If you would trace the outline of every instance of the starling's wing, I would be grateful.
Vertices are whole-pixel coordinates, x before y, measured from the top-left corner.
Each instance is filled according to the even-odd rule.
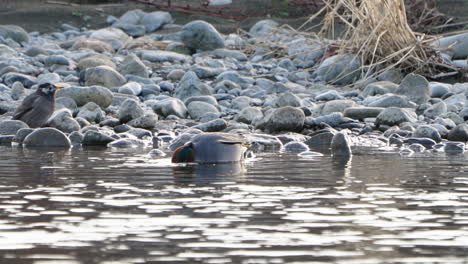
[[[23,116],[27,113],[33,109],[40,97],[35,94],[31,94],[25,98],[21,104],[15,111],[12,118],[14,120],[20,120],[22,116]]]

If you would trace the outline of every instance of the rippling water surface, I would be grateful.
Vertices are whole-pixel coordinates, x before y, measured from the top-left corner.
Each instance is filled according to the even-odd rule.
[[[403,157],[395,153],[366,149],[358,152],[349,160],[334,159],[330,156],[303,158],[290,154],[262,154],[242,165],[192,166],[173,166],[168,159],[152,159],[144,152],[117,152],[104,149],[78,149],[50,152],[17,148],[0,147],[0,255],[1,263],[68,263],[298,263],[466,263],[468,259],[468,159],[465,155],[452,156],[433,154]]]

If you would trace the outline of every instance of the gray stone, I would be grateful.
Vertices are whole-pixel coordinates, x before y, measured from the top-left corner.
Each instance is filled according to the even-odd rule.
[[[94,39],[79,39],[72,45],[70,49],[74,51],[79,50],[87,50],[94,51],[99,53],[103,53],[107,52],[108,53],[112,53],[114,50],[112,46],[110,44],[100,40]]]
[[[268,19],[266,20],[262,20],[258,22],[253,26],[251,28],[249,31],[249,35],[253,37],[259,38],[268,36],[271,33],[275,30],[276,30],[279,25],[278,23],[272,20]]]
[[[55,112],[52,116],[47,123],[48,126],[55,128],[65,133],[70,133],[74,131],[78,131],[82,128],[81,127],[78,122],[74,119],[72,114],[71,111],[65,108]]]
[[[139,139],[148,139],[153,137],[153,135],[151,132],[151,131],[141,128],[131,128],[131,129],[127,131],[127,133],[132,135],[138,138]]]
[[[85,71],[85,82],[87,86],[91,86],[95,85],[102,86],[109,88],[122,86],[127,81],[122,75],[112,68],[108,66],[98,66],[94,68],[90,68]]]
[[[2,120],[4,121],[0,121],[0,135],[14,135],[18,132],[17,131],[23,128],[29,128],[29,126],[25,123],[23,121],[17,120]]]
[[[130,10],[124,13],[116,22],[117,23],[131,24],[135,25],[139,24],[146,13],[143,11],[139,9],[133,9],[135,10]]]
[[[224,80],[228,80],[233,82],[239,85],[243,88],[245,88],[249,85],[254,83],[256,81],[252,80],[254,79],[250,80],[247,78],[243,77],[236,71],[224,71],[224,72],[217,76],[215,80],[216,82],[220,82]]]
[[[122,30],[130,36],[135,37],[139,37],[144,36],[146,32],[146,28],[142,25],[138,25],[128,24],[117,22],[112,25],[112,27],[118,28]]]
[[[114,138],[103,133],[99,131],[92,130],[88,130],[84,135],[82,142],[82,145],[93,146],[105,146],[109,143],[115,140]]]
[[[118,92],[124,94],[128,94],[137,96],[141,94],[142,90],[142,88],[140,84],[136,82],[129,82],[124,85],[120,87],[119,86]]]
[[[447,106],[442,100],[442,102],[435,104],[430,107],[424,111],[424,115],[429,118],[434,119],[439,116],[447,112]]]
[[[443,53],[449,54],[451,57],[451,59],[467,59],[468,55],[468,33],[465,33],[456,35],[448,37],[442,38],[441,38],[433,42],[434,46],[441,49]]]
[[[202,66],[198,66],[191,69],[200,79],[212,78],[217,76],[222,73],[225,69],[221,68],[206,67]]]
[[[283,131],[300,132],[304,128],[305,117],[304,113],[301,109],[289,106],[280,108],[276,109],[264,118],[261,122],[257,123],[257,128],[265,130],[269,132],[277,132]]]
[[[358,57],[351,55],[335,55],[324,60],[319,67],[315,72],[320,79],[320,80],[331,83],[337,85],[346,85],[351,83],[355,81],[360,76],[361,72],[360,70],[361,66],[360,60]]]
[[[321,112],[322,115],[327,115],[335,112],[339,112],[343,113],[346,109],[357,106],[357,104],[352,100],[332,100],[334,101],[329,101],[325,103],[323,108]]]
[[[232,100],[231,105],[233,109],[241,110],[246,108],[250,106],[251,104],[251,98],[246,96],[239,96]]]
[[[156,158],[165,157],[166,155],[166,153],[159,149],[152,149],[148,154],[148,156],[152,158]]]
[[[407,138],[409,139],[405,139],[404,142],[406,144],[416,144],[421,145],[425,148],[430,149],[434,147],[437,143],[432,139],[428,138]]]
[[[375,101],[369,104],[370,107],[381,107],[385,108],[390,107],[399,107],[401,108],[412,107],[413,105],[408,99],[406,96],[390,94],[387,94],[380,97]]]
[[[144,25],[146,32],[153,32],[159,29],[166,24],[168,24],[172,23],[173,19],[170,13],[162,11],[157,11],[145,14],[144,14],[140,22],[140,23]]]
[[[347,117],[358,120],[363,120],[367,118],[374,118],[378,116],[384,109],[385,108],[375,107],[350,107],[352,108],[347,108],[344,112],[344,116]]]
[[[371,83],[367,85],[360,95],[365,98],[365,97],[379,95],[395,92],[398,88],[398,85],[392,82],[386,81],[380,81],[372,83]]]
[[[335,112],[330,114],[317,117],[314,121],[315,125],[319,125],[323,123],[328,125],[332,127],[335,127],[345,122],[346,121],[343,116],[343,114],[339,112]]]
[[[114,97],[113,93],[108,89],[104,87],[98,86],[92,86],[90,87],[69,87],[61,89],[56,92],[56,97],[58,98],[63,97],[67,97],[71,98],[75,101],[78,106],[83,106],[89,102],[93,102],[102,107],[106,108],[112,104]]]
[[[60,83],[62,80],[59,74],[55,73],[46,73],[38,76],[37,81],[38,84],[51,83]]]
[[[284,145],[284,150],[285,152],[294,153],[300,153],[305,151],[309,151],[309,149],[308,145],[302,142],[292,141],[293,142],[288,142],[288,143]]]
[[[184,44],[190,49],[194,51],[203,51],[214,50],[220,48],[224,48],[224,40],[217,30],[210,24],[204,21],[198,20],[189,23],[184,26],[181,31],[181,39]]]
[[[149,145],[147,141],[139,139],[131,138],[124,138],[109,143],[107,146],[112,148],[125,149],[144,148],[148,147]]]
[[[70,62],[68,58],[62,55],[51,55],[44,58],[44,64],[49,67],[55,65],[66,65],[66,66],[70,65]]]
[[[429,83],[426,78],[420,75],[414,74],[408,74],[402,81],[396,93],[398,94],[405,95],[410,100],[418,104],[422,104],[427,102],[430,98],[430,88]]]
[[[34,131],[34,129],[30,128],[21,128],[16,132],[15,136],[12,141],[13,142],[20,144],[22,144],[24,140],[28,135]]]
[[[27,147],[53,147],[68,148],[71,146],[71,142],[65,134],[57,129],[53,128],[40,128],[35,130],[28,135],[26,137],[23,142],[23,145]]]
[[[150,62],[157,63],[169,62],[174,63],[183,63],[191,61],[191,57],[183,54],[181,54],[174,52],[169,51],[153,50],[149,50],[151,51],[143,50],[145,51],[140,51],[136,53],[140,56],[141,60],[146,60]]]
[[[11,39],[20,44],[24,42],[27,43],[30,41],[29,35],[22,27],[15,25],[0,25],[0,37],[4,38],[5,39]]]
[[[4,75],[4,83],[7,85],[11,87],[15,82],[19,82],[23,84],[23,86],[27,88],[31,88],[33,85],[37,83],[37,79],[35,77],[24,74],[13,72],[11,72]]]
[[[449,132],[448,136],[448,140],[453,141],[467,142],[468,140],[468,124],[459,124]]]
[[[125,58],[123,62],[119,65],[119,72],[123,75],[134,75],[139,76],[144,78],[148,78],[149,74],[144,63],[135,55],[131,54],[126,57]]]
[[[2,44],[0,44],[0,57],[7,58],[11,58],[16,57],[18,56],[18,52],[12,48],[6,45]]]
[[[225,120],[221,119],[214,119],[214,120],[192,127],[198,129],[199,129],[204,132],[218,132],[223,130],[227,127],[227,123]]]
[[[417,117],[416,114],[408,109],[402,109],[394,107],[389,107],[391,108],[387,108],[380,113],[377,117],[375,121],[376,125],[387,125],[389,126],[398,125],[405,122],[415,122]]]
[[[421,153],[425,151],[426,149],[423,145],[416,143],[412,144],[407,148],[410,150],[415,153]]]
[[[0,135],[0,145],[11,145],[11,144],[13,141],[15,136],[13,135]]]
[[[430,82],[429,84],[431,92],[431,97],[436,98],[441,98],[451,90],[451,85],[449,84],[437,82]]]
[[[24,87],[21,82],[16,82],[12,85],[11,92],[11,96],[13,100],[19,100],[24,94]]]
[[[286,92],[286,93],[279,94],[275,101],[275,106],[278,107],[290,106],[294,107],[298,107],[302,106],[302,100],[296,95],[290,92]]]
[[[263,117],[263,113],[259,107],[245,107],[247,108],[243,108],[239,113],[236,118],[237,121],[240,122],[248,124],[252,124],[253,123],[257,120],[261,120],[264,116]]]
[[[438,131],[438,130],[431,126],[427,125],[419,125],[413,133],[413,137],[420,138],[429,138],[435,141],[436,142],[440,142],[441,140],[441,136]]]
[[[77,117],[85,118],[88,122],[93,123],[98,123],[102,121],[105,117],[105,113],[100,107],[100,106],[93,102],[90,102],[85,105],[81,107],[80,111],[78,112]]]
[[[128,126],[129,125],[136,128],[151,129],[153,129],[156,125],[158,120],[158,116],[156,114],[152,113],[147,113],[143,115],[128,122]]]
[[[102,55],[93,55],[95,56],[91,56],[80,59],[77,65],[77,68],[80,72],[90,68],[92,68],[100,66],[107,66],[112,68],[115,69],[117,68],[114,62],[109,57]]]
[[[451,105],[455,105],[457,104],[461,106],[463,106],[465,103],[467,99],[467,97],[463,94],[455,94],[445,99],[444,101],[447,105],[447,106]]]
[[[283,145],[281,141],[276,137],[271,135],[263,134],[257,134],[259,133],[251,134],[250,133],[244,136],[247,140],[247,141],[251,143],[251,147],[248,149],[256,153],[272,152],[276,152],[282,149]]]
[[[129,121],[140,117],[144,115],[144,111],[141,107],[138,102],[132,99],[126,99],[122,104],[119,109],[118,113],[118,117],[120,122],[125,123],[129,122]]]
[[[344,99],[344,97],[339,94],[336,90],[332,90],[321,93],[314,98],[318,101],[326,101],[337,100]]]
[[[130,38],[125,32],[120,29],[111,27],[107,27],[109,28],[105,28],[92,32],[89,38],[92,39],[115,40],[118,40],[124,43]]]
[[[200,81],[200,80],[194,72],[190,71],[185,74],[176,88],[174,96],[182,100],[184,100],[192,96],[207,95],[212,95],[212,89],[207,85]]]
[[[305,144],[309,146],[310,148],[314,148],[324,146],[330,146],[335,134],[333,131],[325,130],[324,130],[312,135],[307,141],[306,139]]]
[[[174,115],[181,118],[186,118],[188,113],[187,109],[184,103],[180,100],[176,98],[168,98],[160,101],[152,100],[146,101],[145,104],[151,107],[155,113],[164,117],[171,116],[169,115]]]
[[[446,144],[445,142],[444,150],[446,153],[453,154],[460,154],[465,152],[465,145],[464,143],[454,142],[447,142]]]
[[[216,107],[211,104],[205,102],[197,101],[193,101],[187,106],[188,112],[192,119],[199,120],[204,114],[209,113],[218,113],[219,111]]]
[[[189,105],[191,102],[196,101],[200,101],[208,103],[213,105],[216,106],[218,105],[218,103],[215,97],[211,96],[193,96],[188,98],[184,101],[184,102],[185,105]]]
[[[75,132],[70,133],[69,138],[73,146],[74,145],[78,145],[82,143],[84,136],[81,132],[77,131],[73,131]]]
[[[334,135],[331,142],[331,152],[334,157],[336,156],[341,157],[348,157],[352,154],[349,141],[346,135],[340,132]]]

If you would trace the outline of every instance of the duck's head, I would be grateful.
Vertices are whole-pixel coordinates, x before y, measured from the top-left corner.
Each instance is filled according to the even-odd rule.
[[[181,163],[194,162],[195,158],[195,152],[192,143],[188,143],[176,149],[172,156],[172,163]]]

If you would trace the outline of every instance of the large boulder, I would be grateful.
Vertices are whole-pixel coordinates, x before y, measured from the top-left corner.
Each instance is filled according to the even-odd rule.
[[[192,96],[205,95],[212,95],[212,88],[207,85],[200,80],[194,72],[190,71],[185,73],[178,86],[176,87],[174,96],[182,100],[184,100]]]
[[[284,131],[299,132],[303,130],[305,120],[305,116],[304,112],[300,109],[295,107],[287,106],[280,108],[276,109],[267,114],[263,120],[256,124],[257,128],[265,130],[269,132],[279,132]]]
[[[405,95],[409,99],[417,104],[422,104],[427,102],[430,98],[431,90],[428,82],[426,78],[420,75],[414,74],[408,74],[402,81],[399,87],[396,92],[398,94]]]
[[[199,20],[193,21],[187,24],[182,28],[181,35],[182,42],[190,49],[194,51],[203,51],[214,50],[220,48],[224,48],[224,40],[220,33],[210,24],[204,21]]]
[[[353,82],[360,76],[361,72],[361,63],[359,57],[352,55],[335,55],[324,60],[315,72],[315,73],[320,80],[331,83],[337,85],[345,85],[349,84]]]
[[[89,102],[93,102],[102,107],[102,108],[106,108],[112,104],[114,96],[112,92],[108,89],[104,87],[98,86],[92,86],[90,87],[69,87],[61,89],[56,92],[56,98],[63,97],[69,97],[73,99],[78,106],[83,106]]]
[[[126,79],[121,74],[114,69],[108,66],[99,66],[94,68],[90,68],[85,71],[85,84],[88,86],[98,85],[101,86],[108,87],[108,88],[121,86],[126,83]]]
[[[5,39],[11,39],[20,44],[24,42],[28,43],[30,39],[28,34],[22,27],[15,25],[0,25],[0,37],[2,37]]]
[[[39,128],[30,133],[23,141],[23,145],[27,147],[53,147],[68,148],[72,145],[69,139],[64,133],[59,130],[55,128]]]
[[[250,36],[258,38],[267,36],[268,35],[278,28],[279,24],[272,20],[268,19],[266,20],[262,20],[258,22],[253,26],[250,28],[249,33]]]
[[[74,131],[79,131],[81,128],[80,124],[74,119],[72,114],[70,110],[65,108],[55,112],[48,122],[47,125],[54,128],[66,133],[70,133]]]
[[[114,138],[100,131],[90,130],[88,130],[84,135],[83,139],[81,143],[86,146],[105,146],[109,143],[115,140]]]
[[[29,128],[29,126],[25,123],[23,121],[17,120],[3,120],[5,121],[0,121],[0,135],[14,135],[18,132],[17,131],[23,128]]]
[[[161,28],[163,25],[172,23],[173,19],[170,13],[162,11],[156,11],[154,12],[148,13],[143,16],[140,22],[145,28],[147,33],[152,32],[153,32]]]
[[[376,121],[376,125],[387,125],[389,126],[398,125],[405,122],[416,122],[417,118],[416,114],[408,109],[404,109],[393,107],[391,107],[384,110],[377,116]]]

